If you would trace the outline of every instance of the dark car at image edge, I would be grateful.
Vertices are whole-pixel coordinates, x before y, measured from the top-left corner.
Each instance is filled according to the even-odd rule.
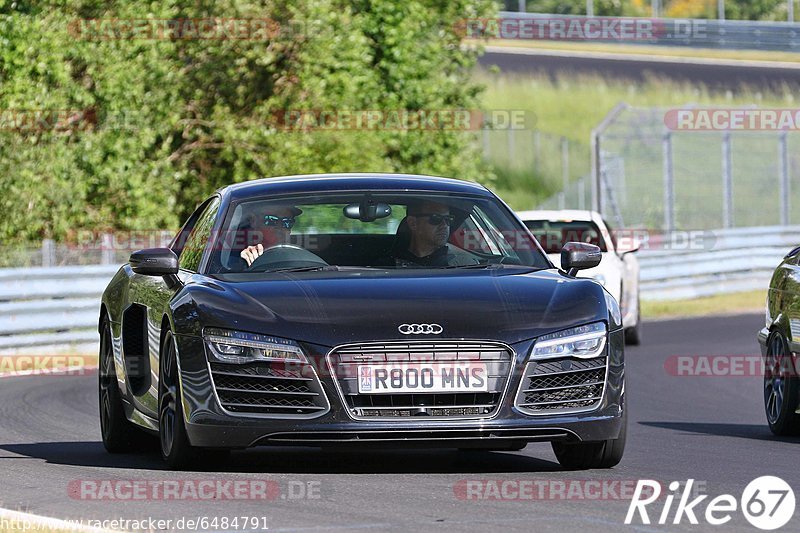
[[[567,242],[562,253],[562,270],[556,269],[512,210],[485,187],[460,180],[413,175],[343,174],[259,179],[222,188],[196,208],[169,247],[136,251],[105,288],[100,309],[100,419],[104,445],[109,452],[133,451],[147,434],[158,435],[162,456],[173,468],[195,468],[224,459],[231,450],[267,445],[421,447],[520,450],[529,442],[550,441],[561,465],[573,469],[613,467],[622,459],[626,436],[624,337],[618,304],[598,282],[574,277],[577,270],[596,266],[601,257],[597,246]],[[452,219],[429,218],[430,223],[449,224],[446,248],[450,264],[406,269],[380,258],[408,245],[409,217],[413,205],[442,205]],[[240,261],[242,243],[229,236],[253,228],[244,223],[244,213],[288,205],[298,214],[289,243],[269,247],[250,267]]]
[[[765,318],[765,326],[758,332],[757,337],[764,360],[763,397],[766,418],[771,431],[778,436],[793,436],[800,435],[800,378],[797,373],[800,368],[800,289],[800,246],[789,252],[778,267],[774,270],[770,283],[766,301]]]

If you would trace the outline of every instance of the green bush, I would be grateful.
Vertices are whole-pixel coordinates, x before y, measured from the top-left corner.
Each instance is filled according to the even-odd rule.
[[[463,18],[493,16],[495,5],[491,0],[307,0],[238,0],[223,3],[210,0],[122,1],[78,0],[0,1],[0,111],[6,119],[0,128],[0,240],[5,244],[49,237],[64,239],[77,230],[174,228],[204,197],[222,185],[261,177],[314,172],[387,171],[438,174],[491,183],[494,172],[482,163],[474,134],[455,131],[284,131],[274,126],[276,113],[290,109],[322,110],[477,109],[480,87],[469,79],[478,52],[462,49],[458,21]],[[280,29],[265,40],[115,39],[102,19],[181,19],[212,18],[271,19]],[[13,123],[14,111],[29,116],[36,109],[68,111],[48,128]]]

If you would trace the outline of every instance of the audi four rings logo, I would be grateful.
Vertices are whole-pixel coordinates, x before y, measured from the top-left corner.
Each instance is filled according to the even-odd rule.
[[[442,326],[438,324],[401,324],[398,328],[399,332],[404,335],[417,334],[439,334],[443,332]]]

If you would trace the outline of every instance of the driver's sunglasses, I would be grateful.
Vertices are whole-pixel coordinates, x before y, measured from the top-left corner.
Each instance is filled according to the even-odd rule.
[[[434,226],[438,226],[444,222],[451,227],[455,220],[455,216],[448,214],[433,214],[418,214],[413,216],[422,218],[426,218],[429,223]]]
[[[265,226],[270,227],[280,226],[286,229],[290,229],[294,226],[295,222],[295,217],[280,217],[272,215],[265,215],[264,220]]]

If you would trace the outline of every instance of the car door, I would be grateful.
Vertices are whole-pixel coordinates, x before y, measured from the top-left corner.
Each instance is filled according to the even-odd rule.
[[[162,277],[141,275],[133,273],[130,279],[129,296],[130,304],[123,314],[123,351],[130,392],[138,409],[149,416],[158,417],[158,371],[162,321],[168,309],[169,302],[181,286],[169,286]],[[183,281],[196,272],[211,235],[211,228],[216,218],[220,203],[219,197],[215,196],[205,201],[189,218],[169,246],[178,255],[180,269],[179,278]]]

